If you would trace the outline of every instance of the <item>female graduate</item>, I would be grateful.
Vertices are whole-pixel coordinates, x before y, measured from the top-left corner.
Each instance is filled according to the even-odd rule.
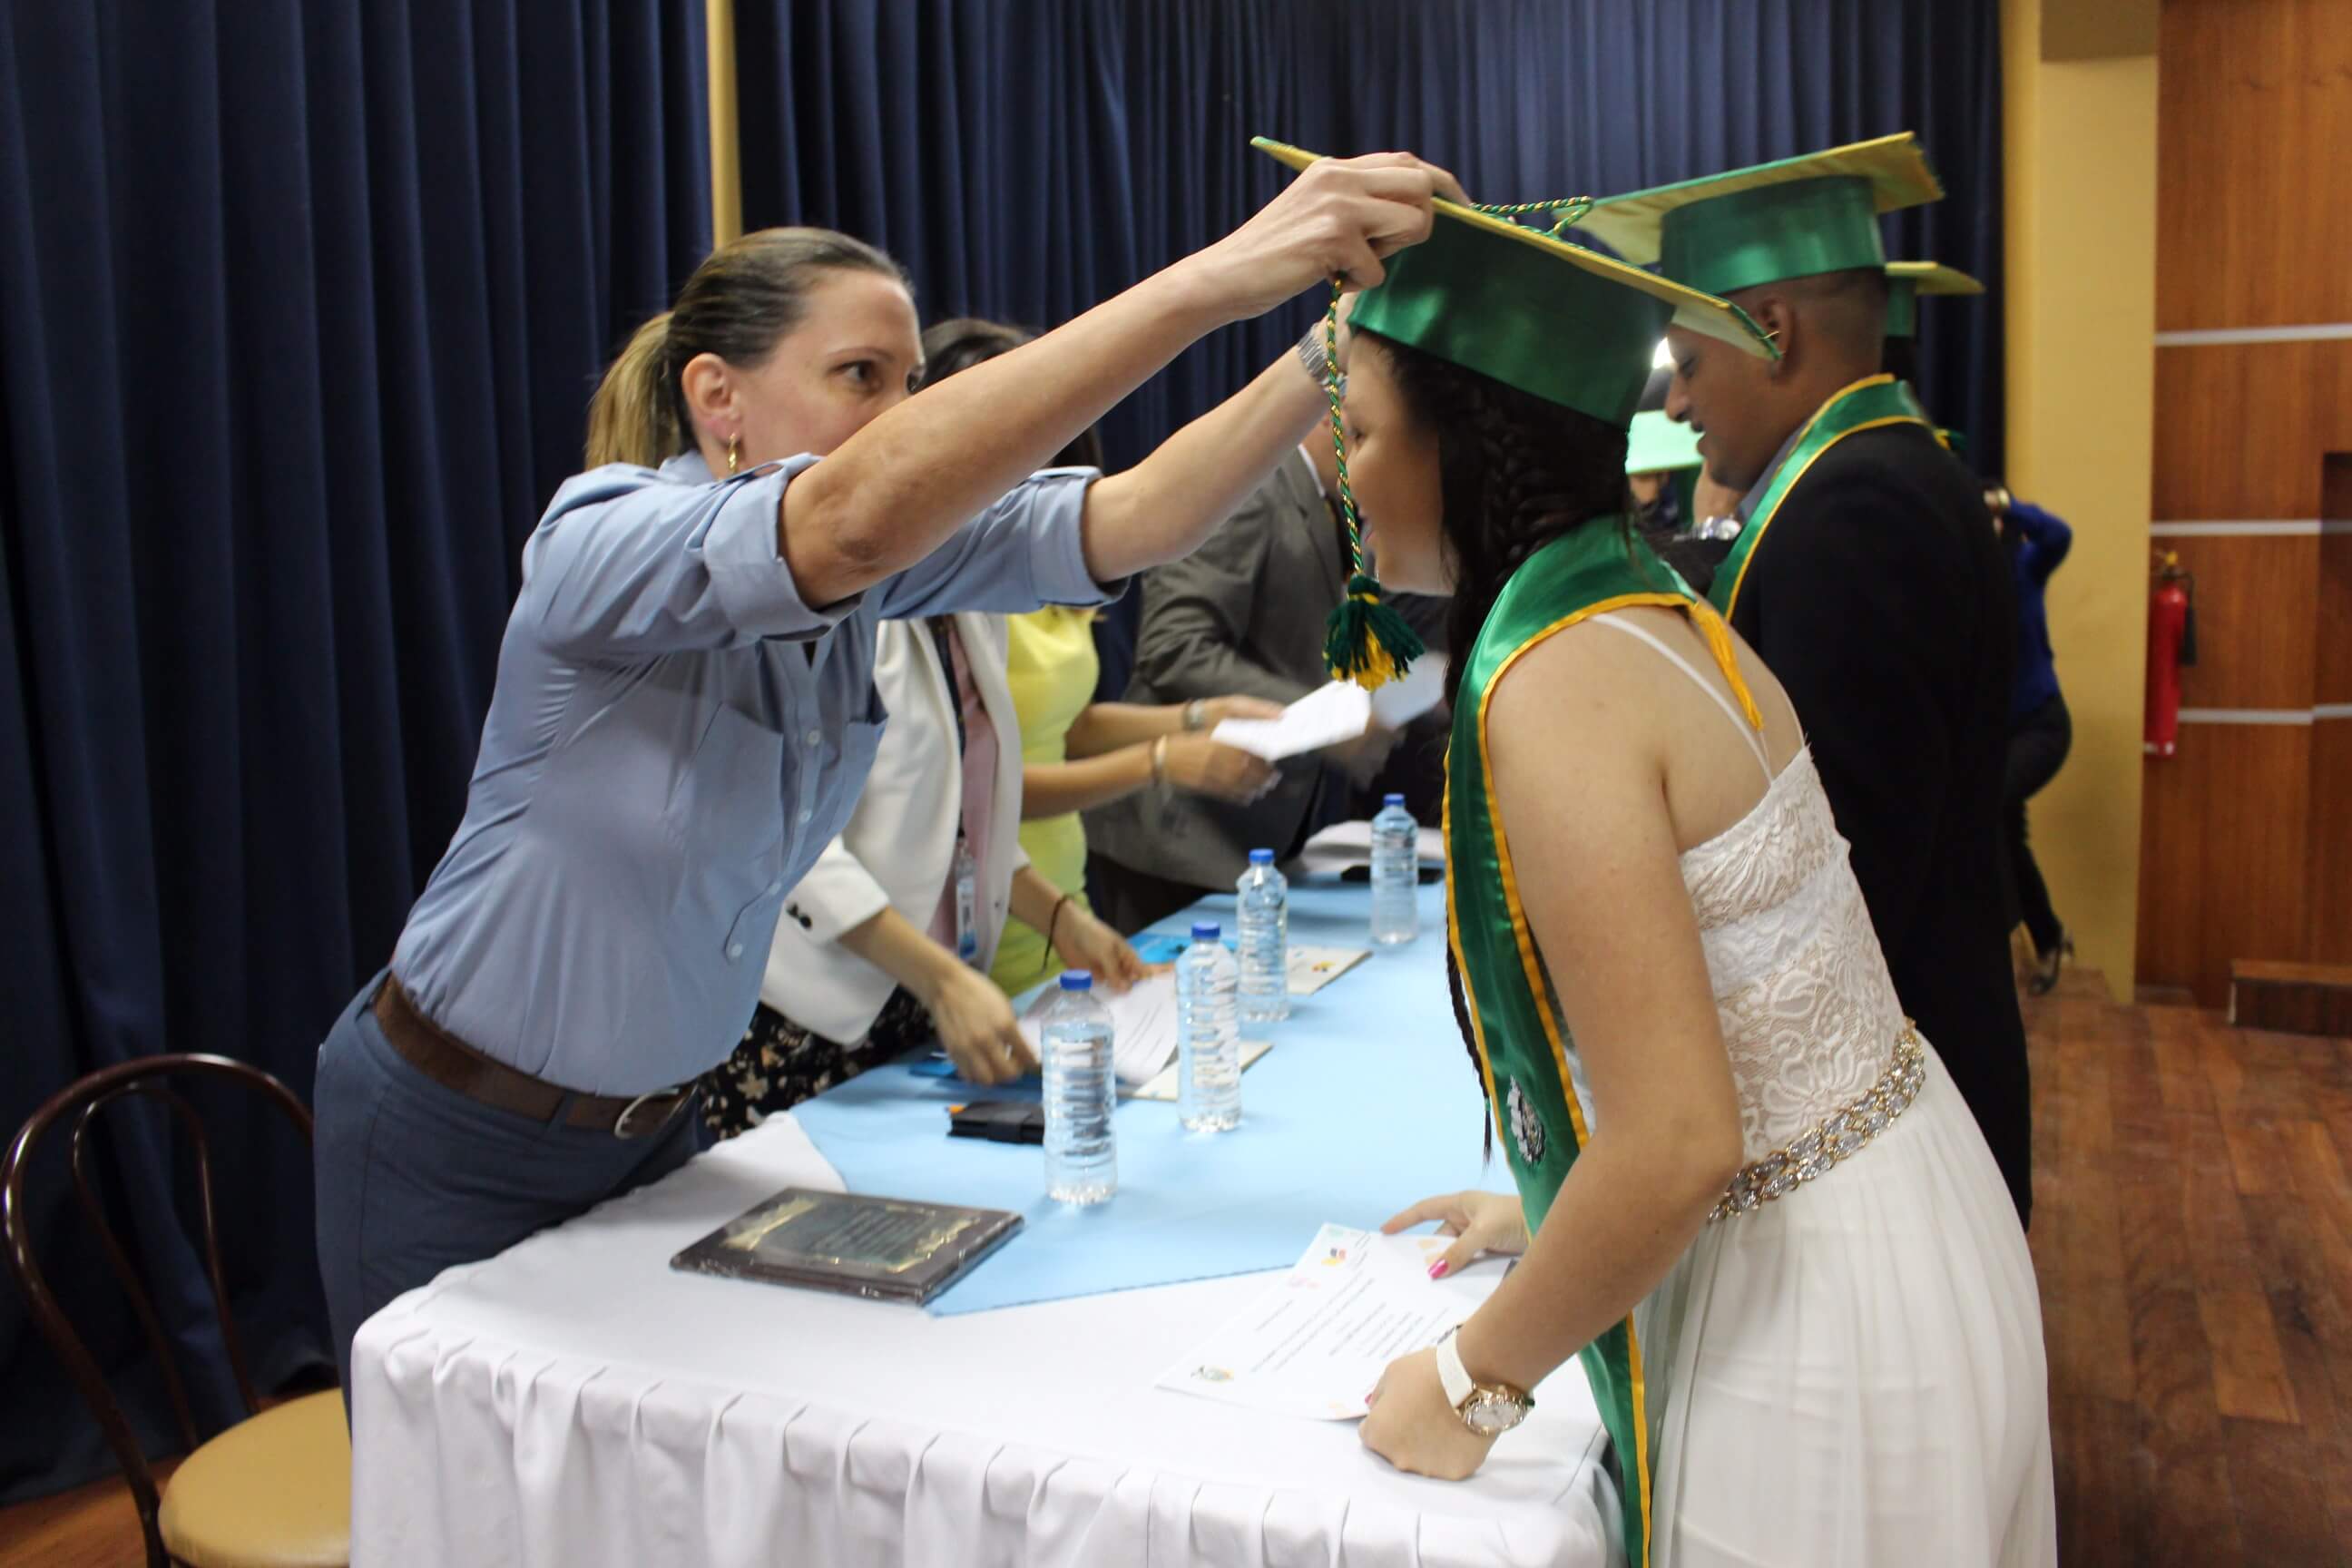
[[[1387,586],[1454,595],[1454,682],[1446,818],[1449,942],[1465,1036],[1517,1194],[1467,1193],[1424,1201],[1389,1226],[1436,1220],[1459,1237],[1433,1273],[1490,1250],[1525,1255],[1453,1338],[1388,1367],[1361,1430],[1364,1443],[1401,1468],[1450,1479],[1472,1474],[1517,1422],[1547,1373],[1579,1356],[1615,1455],[1627,1553],[1633,1564],[2043,1565],[2055,1560],[2051,1464],[2038,1295],[2022,1231],[1988,1145],[1930,1043],[1907,1025],[1794,712],[1770,670],[1647,547],[1626,517],[1625,431],[1666,324],[1752,354],[1766,353],[1751,324],[1717,300],[1496,218],[1444,206],[1434,232],[1357,304],[1347,374],[1348,474]]]

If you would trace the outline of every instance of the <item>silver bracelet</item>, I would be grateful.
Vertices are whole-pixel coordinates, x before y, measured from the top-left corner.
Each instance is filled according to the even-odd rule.
[[[1324,326],[1319,322],[1302,336],[1297,346],[1297,353],[1303,368],[1319,387],[1325,383],[1329,368],[1328,351],[1324,337]]]

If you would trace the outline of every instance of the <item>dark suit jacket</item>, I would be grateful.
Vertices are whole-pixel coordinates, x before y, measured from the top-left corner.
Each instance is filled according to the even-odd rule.
[[[1153,705],[1240,693],[1287,704],[1327,681],[1322,653],[1326,616],[1341,596],[1345,582],[1335,526],[1306,457],[1293,450],[1198,551],[1145,574],[1135,674],[1126,700]],[[1089,852],[1169,880],[1211,889],[1230,889],[1245,867],[1248,849],[1265,846],[1285,855],[1297,840],[1330,771],[1309,755],[1287,760],[1276,788],[1252,805],[1234,805],[1178,792],[1142,791],[1085,814]]]
[[[1784,685],[1803,724],[1904,1006],[1939,1053],[1984,1132],[2023,1216],[2030,1213],[2030,1109],[2025,1042],[2013,981],[2001,891],[2003,776],[2015,637],[2009,566],[1989,521],[1978,479],[1923,429],[1903,425],[1862,432],[1834,444],[1788,496],[1751,555],[1731,620]]]

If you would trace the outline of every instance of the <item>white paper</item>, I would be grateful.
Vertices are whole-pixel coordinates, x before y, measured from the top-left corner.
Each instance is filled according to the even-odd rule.
[[[1270,761],[1278,761],[1356,738],[1364,732],[1371,717],[1371,695],[1350,682],[1334,681],[1288,705],[1279,718],[1271,720],[1226,719],[1214,727],[1211,738]]]
[[[1158,1387],[1270,1413],[1308,1419],[1349,1420],[1366,1415],[1366,1397],[1391,1360],[1434,1344],[1475,1310],[1491,1289],[1498,1270],[1477,1268],[1440,1282],[1429,1279],[1426,1269],[1452,1240],[1431,1234],[1395,1237],[1326,1223],[1299,1261],[1247,1310],[1215,1332],[1157,1380]]]
[[[1300,860],[1311,870],[1338,870],[1352,866],[1369,866],[1370,856],[1370,823],[1366,819],[1334,824],[1314,834],[1302,847]],[[1438,828],[1421,826],[1417,834],[1418,859],[1423,866],[1443,866],[1445,858],[1444,835]]]
[[[1403,677],[1370,692],[1372,718],[1387,728],[1397,730],[1437,706],[1443,699],[1448,662],[1443,654],[1426,654],[1416,659]]]
[[[1156,1076],[1133,1090],[1132,1099],[1173,1103],[1179,1100],[1179,1062],[1171,1062]],[[1240,1066],[1244,1071],[1271,1048],[1271,1041],[1241,1039],[1238,1043]]]
[[[1119,995],[1099,987],[1092,994],[1109,1015],[1113,1031],[1114,1071],[1120,1084],[1130,1089],[1152,1079],[1170,1065],[1179,1048],[1174,971],[1165,967],[1151,973]],[[1036,1008],[1019,1026],[1032,1051],[1042,1053],[1042,1033]],[[1060,993],[1049,989],[1043,997],[1048,1003]]]
[[[1370,956],[1370,949],[1332,947],[1289,943],[1286,951],[1286,989],[1291,996],[1311,995]]]

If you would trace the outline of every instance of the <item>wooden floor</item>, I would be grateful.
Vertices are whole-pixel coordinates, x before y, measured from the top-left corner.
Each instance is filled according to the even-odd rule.
[[[68,1492],[0,1510],[0,1564],[11,1568],[111,1568],[145,1563],[142,1540],[129,1489],[117,1475],[111,1477]],[[175,1461],[157,1465],[159,1487]]]
[[[2072,977],[2057,996],[2030,1005],[2036,1116],[2036,1220],[2031,1238],[2044,1304],[2063,1564],[2352,1564],[2352,1042],[2230,1029],[2217,1016],[2178,1007],[2113,1007],[2095,982]]]
[[[2054,997],[2028,1003],[2036,1099],[2036,1222],[2032,1236],[2049,1338],[2062,1563],[2084,1568],[2167,1565],[2352,1568],[2352,1043],[2240,1031],[2187,1007],[2112,1006],[2095,978],[2071,974]],[[125,1489],[112,1479],[62,1497],[0,1511],[0,1563],[88,1568],[140,1562],[139,1536]]]

